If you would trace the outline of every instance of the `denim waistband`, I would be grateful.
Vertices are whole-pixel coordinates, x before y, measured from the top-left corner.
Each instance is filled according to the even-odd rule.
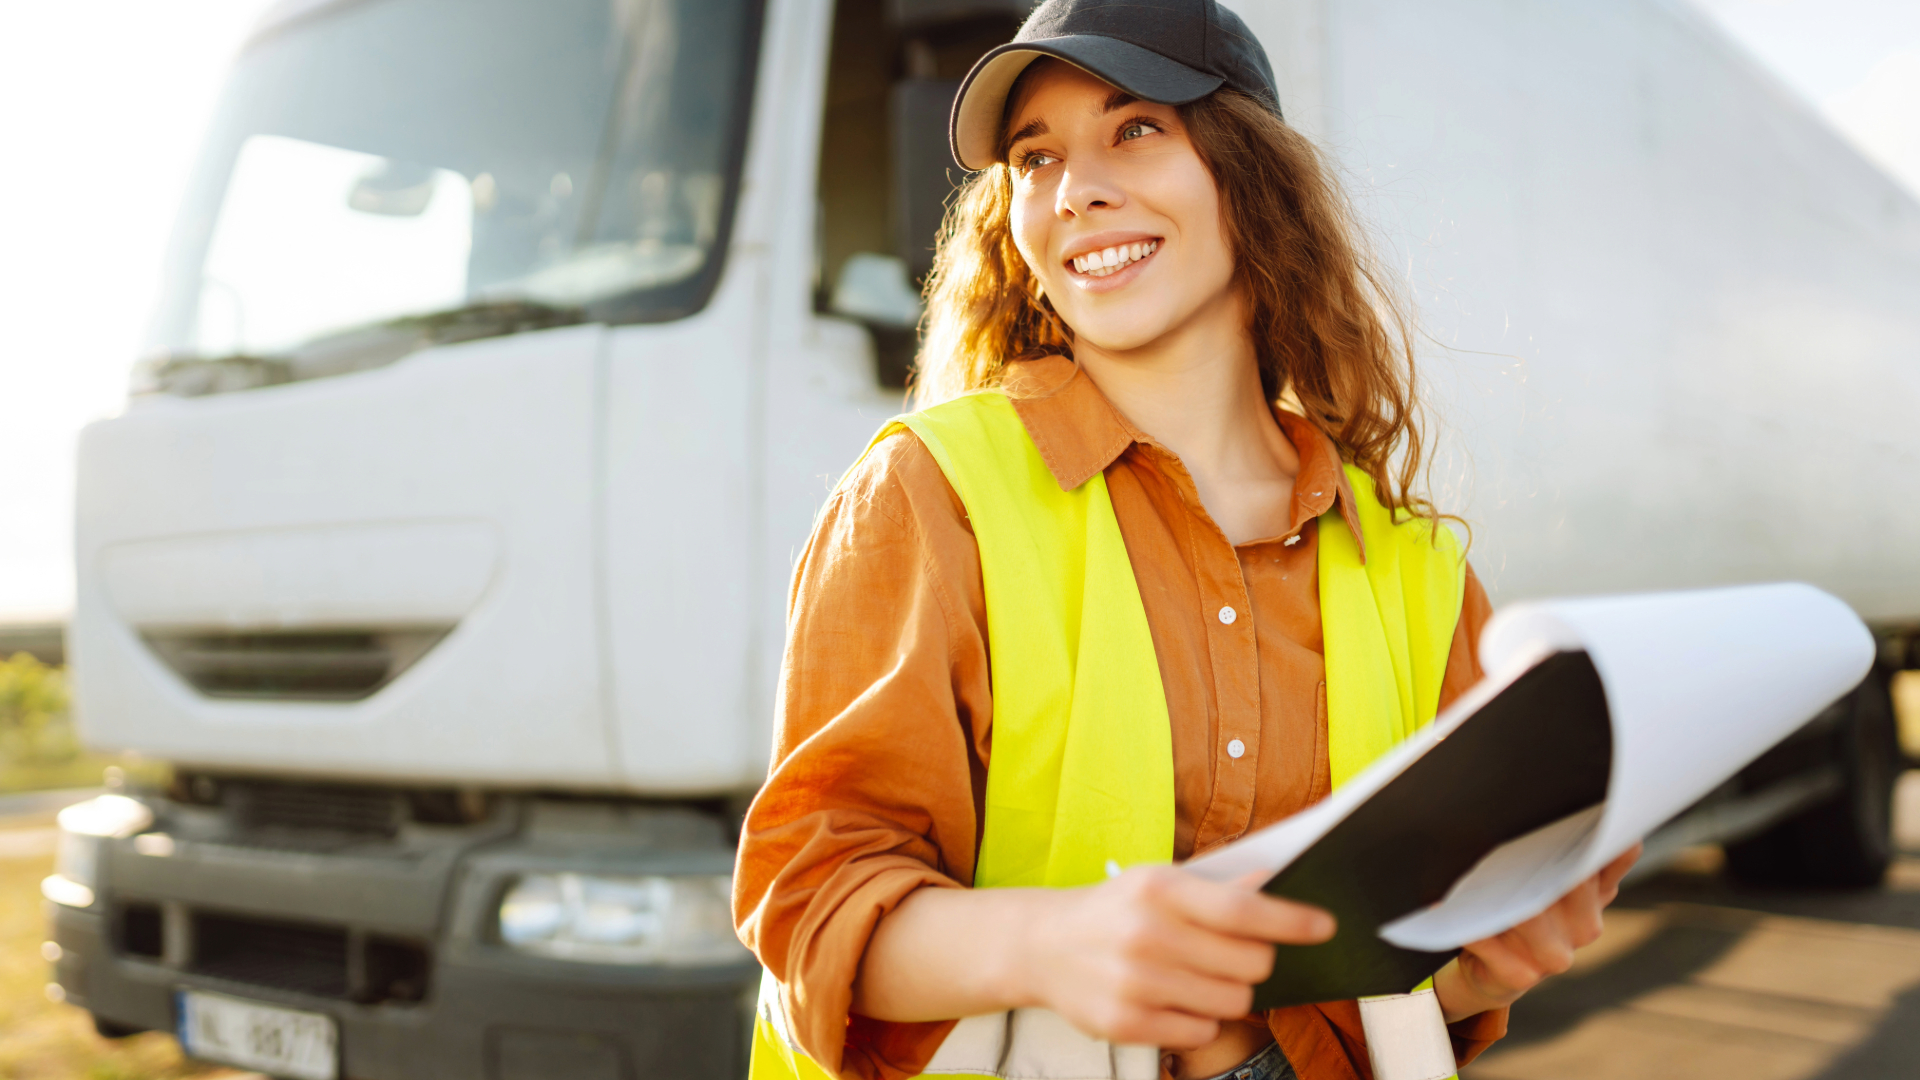
[[[1274,1042],[1241,1064],[1205,1080],[1297,1080],[1297,1074],[1278,1045]]]

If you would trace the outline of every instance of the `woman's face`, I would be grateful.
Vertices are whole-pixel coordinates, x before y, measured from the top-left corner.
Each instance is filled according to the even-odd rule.
[[[1190,142],[1174,107],[1142,102],[1069,64],[1042,60],[1025,82],[1009,119],[1013,203],[1011,219],[1017,247],[1077,339],[1111,352],[1129,352],[1208,317],[1240,318],[1232,283],[1233,263],[1214,180]]]

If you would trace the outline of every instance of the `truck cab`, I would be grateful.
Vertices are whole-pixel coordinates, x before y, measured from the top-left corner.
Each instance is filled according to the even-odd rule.
[[[950,163],[936,134],[955,83],[981,51],[1010,37],[1025,9],[990,2],[727,0],[351,0],[276,7],[238,56],[178,222],[152,338],[125,414],[88,429],[80,451],[79,592],[71,649],[86,737],[172,763],[170,790],[123,794],[73,812],[52,908],[59,984],[107,1030],[175,1029],[193,1052],[282,1075],[377,1077],[715,1077],[739,1075],[758,967],[733,935],[727,902],[737,823],[766,766],[790,563],[830,485],[883,420],[897,412]],[[243,1044],[265,1039],[305,1048],[285,1061],[248,1058]]]

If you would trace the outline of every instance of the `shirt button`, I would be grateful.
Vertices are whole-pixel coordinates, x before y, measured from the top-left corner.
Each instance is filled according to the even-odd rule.
[[[1237,614],[1231,606],[1223,606],[1218,613],[1218,618],[1221,623],[1229,625],[1233,624],[1237,618]]]
[[[1240,739],[1232,739],[1227,746],[1227,752],[1231,758],[1237,759],[1243,756],[1245,752],[1245,745]]]

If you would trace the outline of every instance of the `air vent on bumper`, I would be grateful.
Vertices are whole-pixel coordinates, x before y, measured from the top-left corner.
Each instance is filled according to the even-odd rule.
[[[141,635],[156,655],[193,688],[208,697],[276,700],[353,701],[365,699],[400,675],[444,637],[449,628],[229,631],[149,629]]]

